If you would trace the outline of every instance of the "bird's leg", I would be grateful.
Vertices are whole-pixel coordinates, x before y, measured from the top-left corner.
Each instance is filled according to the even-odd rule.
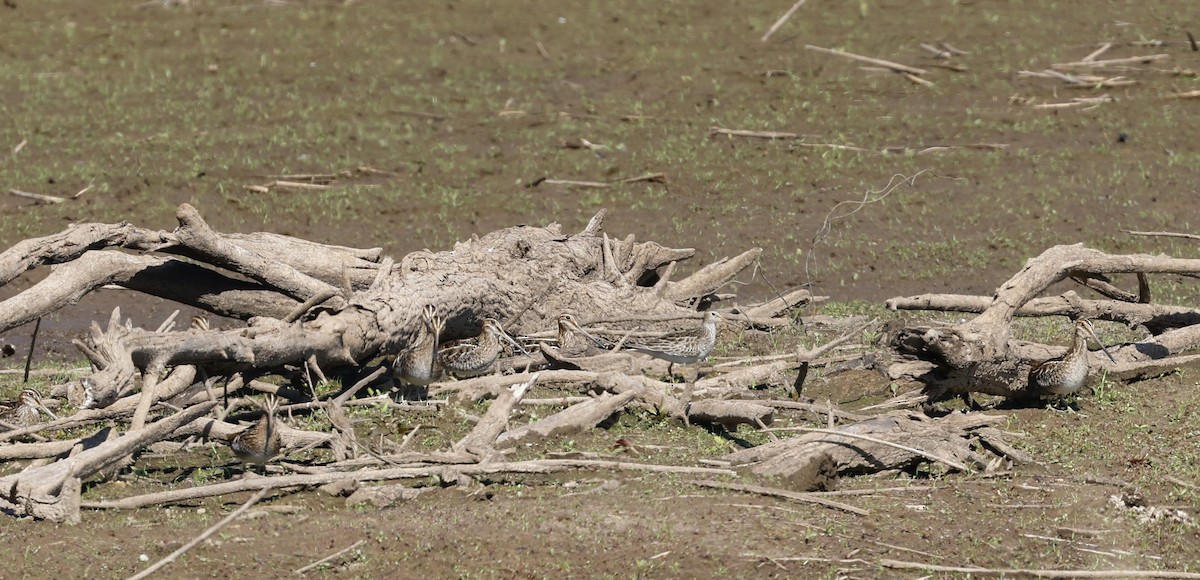
[[[690,427],[690,420],[688,416],[688,411],[693,396],[694,384],[698,378],[699,368],[697,365],[694,373],[689,373],[685,374],[685,386],[681,398],[681,402],[683,407],[682,411],[685,425]]]

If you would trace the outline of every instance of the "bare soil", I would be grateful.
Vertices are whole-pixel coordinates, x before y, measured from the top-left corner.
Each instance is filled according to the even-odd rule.
[[[562,222],[571,229],[606,207],[608,231],[700,250],[697,266],[757,245],[766,248],[758,276],[735,289],[749,299],[806,282],[836,303],[814,313],[841,314],[898,295],[932,292],[990,293],[1029,257],[1054,244],[1082,242],[1112,252],[1163,252],[1186,258],[1197,251],[1184,240],[1127,236],[1122,230],[1194,231],[1200,99],[1168,99],[1170,94],[1197,89],[1200,55],[1186,43],[1200,10],[1195,2],[945,2],[929,0],[808,3],[766,44],[758,39],[791,2],[750,6],[730,2],[456,3],[75,0],[49,3],[14,0],[0,8],[0,188],[80,198],[44,207],[14,196],[0,196],[0,246],[61,230],[68,222],[125,220],[170,229],[177,203],[194,203],[217,230],[277,232],[341,245],[380,246],[395,257],[420,248],[449,249],[455,240],[519,223]],[[432,491],[387,508],[352,506],[317,492],[279,494],[166,569],[173,576],[281,576],[363,539],[366,544],[313,573],[374,577],[862,577],[923,575],[880,567],[881,559],[998,568],[1188,570],[1200,569],[1200,536],[1194,523],[1144,522],[1110,504],[1110,496],[1135,492],[1151,505],[1197,511],[1200,492],[1168,478],[1200,483],[1200,420],[1194,368],[1138,383],[1093,385],[1075,416],[1037,408],[1003,409],[1018,446],[1040,461],[998,478],[920,473],[842,479],[838,489],[914,488],[838,499],[872,511],[868,516],[693,486],[683,477],[604,473],[505,479],[466,491],[422,481]],[[78,527],[0,518],[5,576],[125,577],[172,551],[246,499],[234,497],[166,508],[87,513]],[[636,460],[690,463],[763,440],[759,432],[723,435],[639,415],[595,433],[526,450],[532,456],[572,448],[626,458],[622,437],[644,447]],[[80,360],[68,341],[118,304],[138,324],[153,327],[178,306],[116,290],[101,290],[43,322],[38,365]],[[118,481],[90,487],[84,499],[119,497],[216,478],[230,454],[218,446],[173,458],[151,459]],[[1127,87],[1082,89],[1017,74],[1083,58],[1104,41],[1116,44],[1102,59],[1168,53],[1169,59],[1098,72],[1139,81]],[[815,376],[809,396],[857,407],[907,389],[871,371]],[[928,68],[931,88],[803,48],[810,43]],[[382,435],[399,437],[419,423],[438,433],[422,444],[435,448],[462,426],[456,417],[376,417]],[[327,189],[246,190],[286,174],[342,172]],[[940,41],[971,52],[953,60],[967,71],[943,70],[917,45]],[[1156,280],[1155,298],[1186,305],[1198,295],[1186,281]],[[803,139],[767,140],[709,135],[712,128],[797,132]],[[605,188],[557,185],[542,179],[610,182],[661,171],[666,182],[619,183]],[[1105,94],[1116,100],[1093,108],[1046,110],[1032,106]],[[860,153],[801,144],[911,148],[906,154]],[[930,145],[1007,144],[1005,149],[917,153]],[[722,337],[750,350],[775,348],[768,338]],[[36,271],[0,290],[5,299],[45,275]],[[25,353],[29,327],[3,338]],[[896,174],[916,178],[880,197]],[[18,381],[4,374],[2,393],[18,391]],[[1166,46],[1131,46],[1147,38],[1167,41]],[[563,147],[583,139],[604,149]],[[810,425],[798,414],[779,425]]]

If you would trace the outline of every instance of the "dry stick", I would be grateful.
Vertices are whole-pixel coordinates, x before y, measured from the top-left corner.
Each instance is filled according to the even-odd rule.
[[[802,147],[819,148],[826,148],[859,152],[870,152],[871,150],[864,148],[854,146],[828,143],[799,143],[798,145]]]
[[[291,323],[297,320],[311,309],[316,306],[335,296],[339,295],[338,291],[332,288],[327,288],[314,295],[298,306],[281,320],[285,323]]]
[[[146,420],[152,406],[155,400],[155,390],[158,382],[158,378],[163,366],[159,361],[152,361],[146,368],[143,374],[143,380],[142,391],[130,423],[130,431],[135,431],[140,429],[145,426]]]
[[[1200,235],[1162,231],[1140,231],[1122,230],[1122,232],[1130,235],[1141,236],[1174,237],[1195,240],[1200,240]]]
[[[175,309],[160,325],[155,332],[160,333],[164,333],[169,331],[169,329],[173,327],[175,320],[180,312],[180,309]]]
[[[956,55],[967,55],[971,54],[970,52],[955,48],[954,46],[950,45],[946,42],[942,41],[943,42],[939,42],[939,46],[952,53]]]
[[[22,191],[14,189],[11,189],[7,192],[12,195],[34,200],[43,203],[61,203],[66,201],[66,199],[60,197]]]
[[[402,439],[397,450],[399,451],[403,451],[413,439],[417,433],[419,429],[421,429],[423,425],[418,424]]]
[[[922,485],[914,485],[912,486],[900,486],[844,490],[813,492],[807,492],[814,495],[826,497],[833,496],[841,496],[872,495],[878,493],[897,492],[920,491],[928,491],[936,489],[932,486]]]
[[[935,58],[944,59],[949,59],[954,55],[950,51],[935,47],[928,44],[923,43],[918,46],[928,52]]]
[[[805,49],[868,63],[873,65],[885,67],[897,72],[919,75],[926,74],[927,70],[908,66],[890,61],[859,55],[852,53],[824,48],[806,44]]]
[[[906,79],[913,83],[928,87],[935,86],[933,82],[922,78],[911,73],[901,73]]]
[[[760,486],[732,483],[698,480],[694,480],[686,483],[712,488],[746,492],[816,504],[865,516],[871,514],[868,510],[826,499],[806,493],[802,493],[779,489]]]
[[[1155,61],[1169,59],[1169,54],[1155,54],[1149,55],[1115,59],[1086,61],[1082,61],[1052,64],[1051,67],[1056,69],[1065,68],[1088,68],[1103,67],[1113,65],[1126,64],[1147,63]]]
[[[942,457],[935,454],[904,445],[861,434],[830,429],[796,427],[796,431],[823,433],[833,435],[839,435],[851,438],[863,440],[882,445],[888,446],[921,456],[934,461],[940,462],[959,470],[968,473],[972,471],[969,467],[955,460]]]
[[[1200,90],[1186,91],[1188,92],[1175,93],[1167,96],[1167,98],[1177,99],[1180,98],[1195,98],[1200,97]]]
[[[366,543],[366,540],[359,540],[353,544],[337,552],[301,568],[297,569],[292,573],[301,575],[312,569],[313,569],[340,556],[345,553],[355,549]]]
[[[36,343],[37,336],[40,328],[41,317],[38,317],[35,322],[35,326],[31,337],[31,341],[24,369],[23,382],[28,384],[31,370],[31,363]]]
[[[212,526],[207,529],[191,541],[136,575],[132,576],[129,580],[139,580],[148,577],[161,568],[174,561],[184,554],[233,521],[268,494],[272,489],[264,488],[248,500],[240,507]]]
[[[795,4],[778,19],[766,32],[761,39],[761,42],[766,42],[776,31],[782,27],[799,8],[805,4],[806,0],[798,0]]]
[[[88,509],[132,509],[164,503],[173,503],[258,489],[320,485],[336,481],[379,481],[420,478],[443,474],[449,469],[467,476],[504,473],[550,473],[573,469],[604,469],[714,476],[737,476],[737,471],[724,469],[598,460],[547,459],[503,463],[440,465],[340,472],[233,480],[215,484],[154,493],[115,500],[81,502],[81,507]]]
[[[989,568],[947,566],[887,559],[880,559],[879,564],[884,567],[893,569],[924,570],[935,572],[963,573],[974,575],[999,576],[1031,576],[1041,578],[1177,578],[1200,579],[1200,573],[1169,571],[1121,570],[1063,570],[1043,569]]]
[[[1083,58],[1081,62],[1091,62],[1095,61],[1098,57],[1106,52],[1113,47],[1113,43],[1104,43],[1097,49],[1093,52]]]
[[[385,365],[382,365],[373,372],[359,381],[349,389],[334,399],[334,404],[339,405],[343,404],[349,399],[388,370]]]
[[[717,135],[721,135],[770,139],[797,139],[802,137],[798,134],[789,132],[761,131],[728,129],[717,127],[710,128],[710,134]]]

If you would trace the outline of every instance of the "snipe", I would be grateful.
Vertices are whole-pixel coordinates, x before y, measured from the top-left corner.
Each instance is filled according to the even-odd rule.
[[[722,317],[717,313],[711,310],[705,316],[699,327],[653,337],[628,339],[623,344],[624,348],[645,354],[671,363],[668,369],[669,374],[674,364],[690,364],[702,361],[708,357],[716,343],[717,329]],[[612,341],[605,337],[599,337],[578,329],[586,336],[603,348],[613,348],[616,341]]]
[[[440,336],[445,326],[444,320],[436,314],[436,308],[427,304],[422,311],[422,330],[416,340],[397,356],[393,365],[393,373],[396,378],[408,384],[424,387],[438,379],[435,369],[438,356]]]
[[[276,414],[279,404],[278,398],[274,395],[268,395],[263,409],[264,414],[255,424],[238,434],[230,443],[231,448],[240,461],[244,463],[255,464],[263,466],[278,454],[282,445]]]
[[[1115,360],[1098,338],[1090,321],[1082,318],[1074,322],[1074,333],[1071,345],[1063,356],[1034,364],[1029,373],[1029,388],[1035,392],[1058,396],[1065,396],[1077,392],[1085,382],[1090,368],[1087,344],[1088,337],[1093,338],[1100,347],[1105,356],[1115,363]]]
[[[503,348],[502,340],[511,344],[520,350],[524,350],[515,340],[508,336],[498,321],[493,318],[486,318],[480,335],[474,339],[460,342],[447,346],[438,352],[438,365],[444,373],[460,378],[464,378],[482,375],[488,371],[499,356]]]
[[[0,422],[15,427],[25,427],[39,423],[41,414],[45,413],[55,420],[59,418],[43,404],[40,393],[32,388],[25,388],[20,393],[17,400],[6,404],[0,404]]]

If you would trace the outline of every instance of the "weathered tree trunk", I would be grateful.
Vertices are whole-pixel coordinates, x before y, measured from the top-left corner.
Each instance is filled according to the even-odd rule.
[[[1005,396],[1025,396],[1030,359],[1043,359],[1061,354],[1064,349],[1011,340],[1011,322],[1016,315],[1058,315],[1092,317],[1145,326],[1156,335],[1136,343],[1109,349],[1118,362],[1113,366],[1093,356],[1093,365],[1122,376],[1190,361],[1177,355],[1200,344],[1200,311],[1174,306],[1150,305],[1150,288],[1145,274],[1200,275],[1200,260],[1144,255],[1111,255],[1076,244],[1052,247],[1033,259],[999,288],[992,298],[933,295],[888,300],[890,309],[917,309],[980,312],[975,318],[951,327],[912,326],[897,331],[891,343],[901,353],[927,362],[924,366],[908,365],[924,372],[918,377],[947,392],[980,392]],[[1072,291],[1055,298],[1037,298],[1047,287],[1068,277],[1108,297],[1110,300],[1082,300]],[[1137,273],[1140,288],[1136,294],[1114,288],[1104,275],[1116,273]]]
[[[172,232],[143,230],[127,224],[84,224],[44,238],[22,242],[0,256],[0,283],[41,264],[64,264],[42,282],[0,304],[0,332],[56,310],[102,284],[116,284],[249,321],[248,328],[227,331],[155,332],[127,327],[114,320],[104,332],[95,327],[85,351],[101,372],[91,378],[97,402],[109,403],[128,391],[134,370],[148,379],[166,367],[196,363],[225,372],[268,371],[312,360],[320,368],[362,364],[381,355],[397,353],[418,334],[421,307],[432,303],[447,320],[445,340],[475,335],[484,316],[500,319],[514,332],[527,333],[552,328],[558,315],[571,312],[582,318],[615,318],[639,316],[686,317],[692,310],[682,305],[716,292],[759,255],[758,249],[710,265],[678,283],[661,276],[695,252],[601,236],[602,212],[580,234],[564,235],[558,226],[509,228],[461,242],[448,252],[414,252],[395,265],[377,251],[329,246],[276,235],[224,235],[210,229],[193,207],[185,204],[178,209],[179,228]],[[179,254],[206,264],[103,250],[116,247]]]

